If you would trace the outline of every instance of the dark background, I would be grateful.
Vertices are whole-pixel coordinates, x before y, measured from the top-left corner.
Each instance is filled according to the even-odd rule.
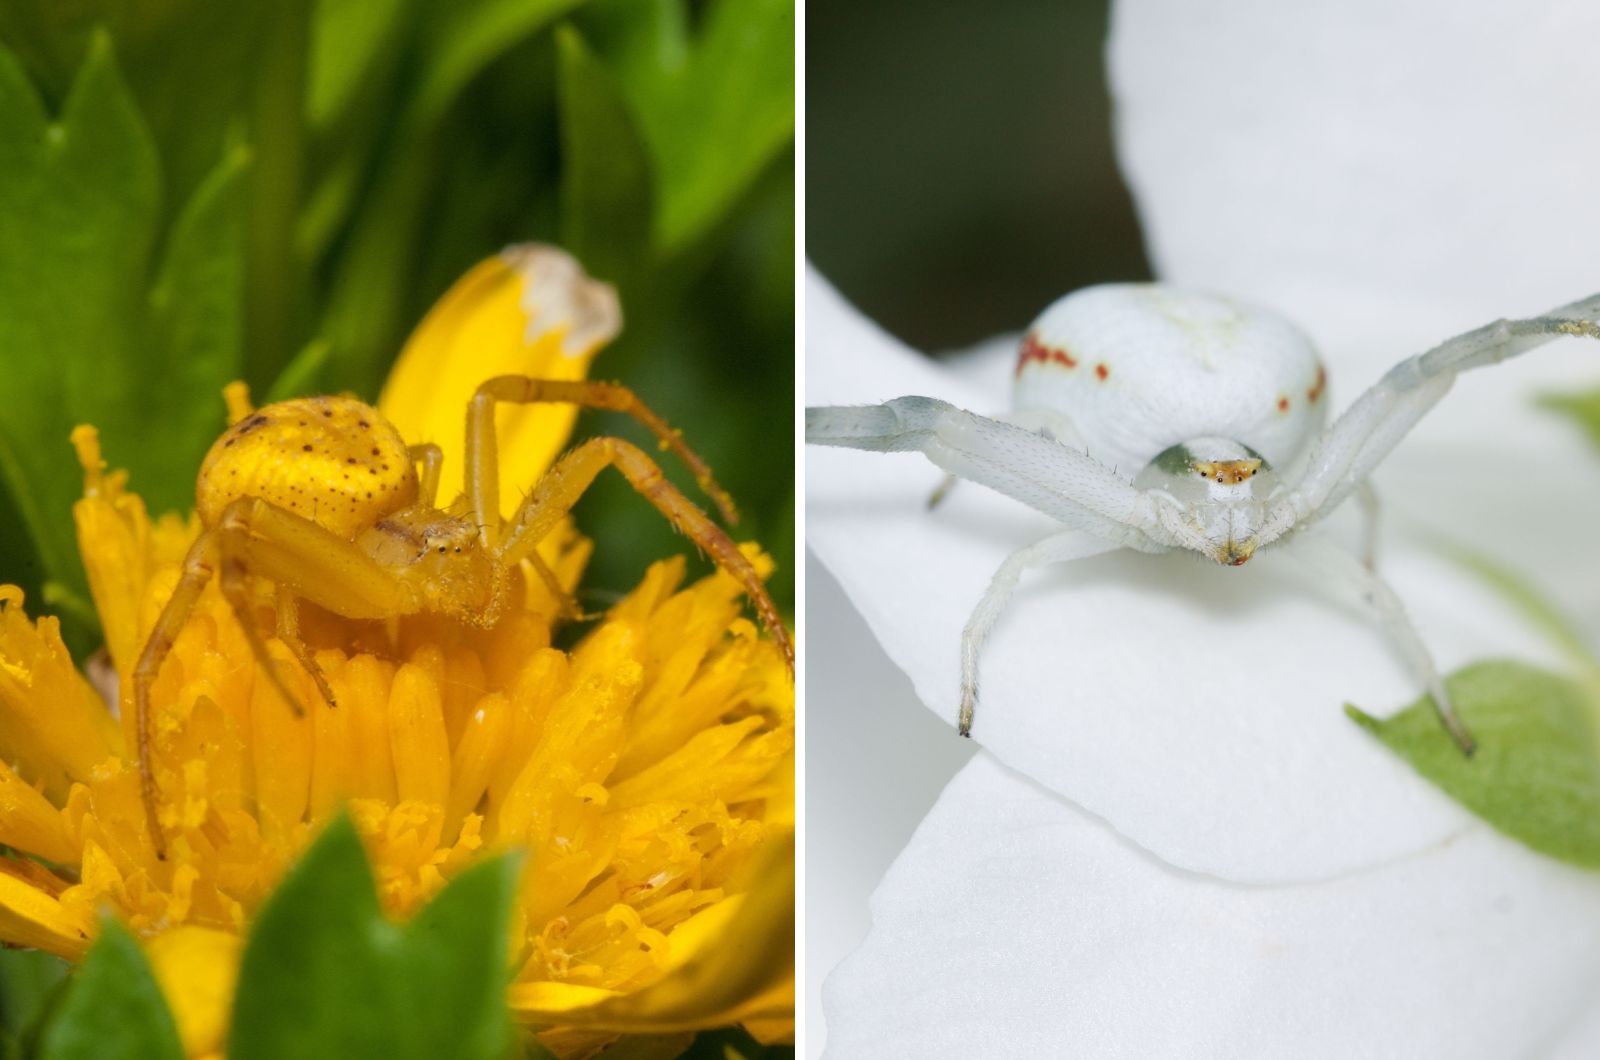
[[[1003,2],[978,6],[953,0],[810,0],[806,17],[806,244],[808,257],[858,308],[913,346],[927,350],[964,346],[1002,331],[1020,330],[1054,298],[1089,283],[1148,278],[1149,272],[1131,204],[1113,156],[1103,54],[1108,8],[1099,2]]]

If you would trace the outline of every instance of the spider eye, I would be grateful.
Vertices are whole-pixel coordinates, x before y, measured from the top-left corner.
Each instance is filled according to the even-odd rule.
[[[446,546],[441,545],[438,549],[438,553],[442,554],[446,552]]]

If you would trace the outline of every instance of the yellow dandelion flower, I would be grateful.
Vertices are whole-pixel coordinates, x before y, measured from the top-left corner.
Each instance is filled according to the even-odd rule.
[[[327,818],[347,806],[365,842],[387,913],[407,917],[477,857],[510,847],[528,850],[513,930],[512,1010],[560,1055],[581,1055],[622,1034],[689,1030],[741,1022],[768,1041],[793,1036],[793,688],[783,653],[744,616],[741,585],[722,571],[687,585],[682,557],[652,565],[638,587],[569,650],[552,643],[552,627],[581,575],[590,546],[568,526],[539,547],[549,576],[516,578],[507,612],[488,630],[432,614],[362,622],[306,607],[299,631],[339,704],[326,708],[311,677],[279,639],[266,641],[278,675],[309,709],[299,717],[286,706],[216,583],[206,586],[152,686],[152,756],[166,856],[153,845],[142,799],[132,709],[116,714],[64,649],[55,618],[28,619],[20,590],[0,586],[0,845],[0,940],[80,958],[107,910],[141,936],[191,1056],[220,1053],[243,939],[254,913]],[[391,381],[389,413],[415,430],[461,412],[483,365],[468,354],[517,323],[491,370],[552,374],[551,358],[578,374],[610,332],[573,290],[583,276],[525,276],[520,250],[478,268],[451,291],[418,332]],[[123,704],[140,651],[177,583],[184,555],[202,528],[195,516],[151,518],[123,472],[106,472],[92,427],[73,433],[86,481],[75,512],[78,540]],[[502,449],[502,467],[523,486],[552,460],[571,421],[544,416]],[[260,631],[272,629],[272,585],[250,586]],[[764,576],[772,562],[749,545],[745,551]]]

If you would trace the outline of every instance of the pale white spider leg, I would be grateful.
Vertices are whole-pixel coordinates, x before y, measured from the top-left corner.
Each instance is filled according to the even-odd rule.
[[[1128,547],[1154,552],[1177,542],[1157,519],[1154,500],[1083,452],[1016,426],[968,412],[936,399],[909,395],[877,406],[843,407],[813,407],[806,409],[806,439],[809,443],[882,452],[922,451],[935,465],[964,478],[986,485],[1068,525]]]
[[[997,570],[963,630],[961,647],[962,659],[961,694],[957,731],[964,736],[970,736],[978,689],[978,657],[984,641],[1015,590],[1022,572],[1029,567],[1081,559],[1119,549],[1119,545],[1079,531],[1062,531],[1054,534],[1010,554]]]
[[[1013,410],[990,418],[1021,427],[1075,448],[1082,448],[1079,434],[1069,418],[1054,410],[1048,409]],[[937,508],[949,494],[959,480],[959,476],[947,473],[928,498],[926,506],[929,511]]]
[[[1363,522],[1362,535],[1362,560],[1370,571],[1377,572],[1377,550],[1380,512],[1381,506],[1377,492],[1368,481],[1363,481],[1357,491],[1357,499],[1361,512]]]
[[[1449,693],[1428,649],[1406,613],[1402,602],[1387,583],[1355,557],[1316,535],[1303,535],[1289,541],[1285,547],[1301,560],[1307,569],[1329,580],[1343,583],[1357,590],[1372,607],[1406,660],[1413,673],[1432,697],[1432,704],[1443,726],[1464,754],[1471,755],[1476,747],[1475,741],[1455,711]]]
[[[927,509],[931,511],[939,506],[959,481],[959,477],[952,473],[947,473],[929,496],[926,502]]]
[[[1361,483],[1447,390],[1460,372],[1510,359],[1564,335],[1600,338],[1600,294],[1554,310],[1546,316],[1524,320],[1494,322],[1451,339],[1429,351],[1400,362],[1363,395],[1328,430],[1313,449],[1300,482],[1268,511],[1260,537],[1262,545],[1281,536],[1300,523],[1310,521],[1335,508],[1357,484]]]

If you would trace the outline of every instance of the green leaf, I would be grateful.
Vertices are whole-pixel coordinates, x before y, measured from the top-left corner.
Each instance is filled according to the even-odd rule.
[[[467,3],[432,4],[424,38],[426,45],[418,87],[411,102],[407,120],[421,127],[437,121],[466,85],[488,65],[519,42],[540,31],[558,17],[581,5],[584,0],[479,0]]]
[[[698,34],[690,40],[682,0],[657,0],[649,5],[632,0],[615,0],[592,13],[599,53],[615,59],[621,81],[650,150],[659,195],[654,244],[665,255],[679,254],[721,222],[767,166],[792,140],[794,128],[794,0],[715,0],[707,7]]]
[[[217,3],[207,0],[162,0],[158,3],[129,3],[124,0],[83,0],[67,4],[53,0],[8,0],[0,5],[0,38],[12,48],[52,102],[63,97],[102,33],[115,40],[127,81],[163,161],[163,200],[169,204],[181,203],[203,182],[236,132],[237,122],[258,82],[259,46],[269,6],[257,0]]]
[[[651,189],[644,144],[615,82],[569,25],[557,31],[563,160],[562,185],[563,242],[595,275],[629,286],[650,239]]]
[[[1560,649],[1591,685],[1600,684],[1600,666],[1582,630],[1566,615],[1525,575],[1499,559],[1448,541],[1442,541],[1440,546],[1443,553],[1469,572],[1477,576],[1522,614],[1524,618],[1554,646]]]
[[[335,124],[358,103],[367,86],[387,80],[414,15],[414,4],[406,0],[318,0],[313,11],[306,106],[308,122],[319,131]]]
[[[1595,446],[1600,447],[1600,387],[1590,391],[1574,394],[1549,394],[1540,397],[1539,404],[1568,416],[1584,431]]]
[[[172,1016],[144,954],[134,937],[114,919],[103,920],[100,935],[76,974],[58,1013],[44,1029],[40,1060],[164,1060],[182,1060],[184,1053]]]
[[[1348,704],[1347,714],[1454,799],[1499,830],[1542,853],[1585,868],[1600,868],[1600,746],[1596,743],[1595,704],[1581,685],[1519,662],[1495,661],[1471,665],[1446,679],[1459,714],[1480,743],[1472,757],[1462,755],[1440,725],[1429,697],[1424,697],[1389,719],[1377,719]]]
[[[407,925],[395,925],[382,917],[360,841],[348,817],[335,820],[264,906],[243,955],[229,1045],[232,1060],[324,1056],[406,1058],[454,1057],[493,1060],[506,1056],[514,1040],[502,989],[507,975],[507,927],[518,871],[516,858],[503,857],[482,862],[460,876]]]
[[[319,394],[323,392],[320,382],[322,372],[327,364],[331,348],[327,341],[317,340],[308,344],[293,358],[274,382],[263,399],[262,404],[274,403],[293,398]]]
[[[153,142],[117,70],[109,40],[96,36],[56,124],[51,123],[16,59],[0,48],[0,234],[0,343],[8,368],[0,377],[0,471],[37,547],[46,578],[86,597],[69,514],[82,480],[66,436],[77,422],[98,425],[108,460],[131,471],[134,483],[156,511],[193,505],[193,469],[222,426],[221,386],[239,370],[241,333],[239,307],[243,260],[239,189],[247,158],[238,149],[225,156],[182,209],[170,232],[162,231],[159,166]]]
[[[5,1055],[34,1056],[30,1043],[37,1038],[40,1026],[59,1002],[67,984],[68,966],[64,959],[43,951],[7,948],[0,951],[0,1026],[17,1051]]]

